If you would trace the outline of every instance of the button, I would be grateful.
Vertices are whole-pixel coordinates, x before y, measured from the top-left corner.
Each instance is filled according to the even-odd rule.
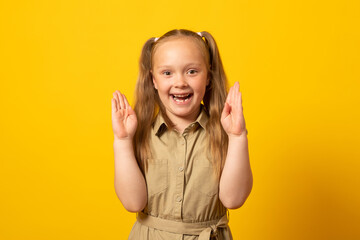
[[[182,199],[179,195],[176,199],[177,202],[181,202],[182,200]]]
[[[179,167],[179,171],[181,172],[185,169],[183,167]]]
[[[193,123],[189,126],[192,127],[194,126],[194,123]]]

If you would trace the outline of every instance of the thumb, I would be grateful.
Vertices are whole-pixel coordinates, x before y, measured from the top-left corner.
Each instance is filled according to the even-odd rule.
[[[221,119],[225,119],[230,113],[231,109],[231,107],[226,101],[224,107],[224,108],[222,112]]]
[[[127,110],[129,115],[135,115],[135,112],[131,106],[129,106],[131,105],[127,106]]]

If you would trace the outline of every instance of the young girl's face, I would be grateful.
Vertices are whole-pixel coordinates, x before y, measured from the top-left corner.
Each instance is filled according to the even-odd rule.
[[[175,123],[186,120],[190,123],[196,119],[199,113],[200,105],[205,93],[206,87],[209,82],[208,77],[208,73],[205,58],[202,54],[200,47],[193,39],[185,37],[171,39],[159,44],[153,55],[152,73],[154,86],[157,90],[161,101],[165,107],[167,116]]]

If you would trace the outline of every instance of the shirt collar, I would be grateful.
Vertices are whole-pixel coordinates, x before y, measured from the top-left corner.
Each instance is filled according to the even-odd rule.
[[[161,135],[167,128],[167,126],[163,117],[160,111],[158,113],[153,126],[156,133],[156,135]],[[191,124],[196,123],[198,123],[202,128],[206,130],[206,126],[208,119],[208,115],[206,111],[205,110],[203,105],[201,105],[201,111],[199,115],[195,121]]]

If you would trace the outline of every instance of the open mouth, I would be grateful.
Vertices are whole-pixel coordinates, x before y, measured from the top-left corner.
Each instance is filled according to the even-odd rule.
[[[192,96],[194,94],[190,93],[188,94],[171,94],[172,98],[177,102],[179,102],[179,103],[188,101]]]

